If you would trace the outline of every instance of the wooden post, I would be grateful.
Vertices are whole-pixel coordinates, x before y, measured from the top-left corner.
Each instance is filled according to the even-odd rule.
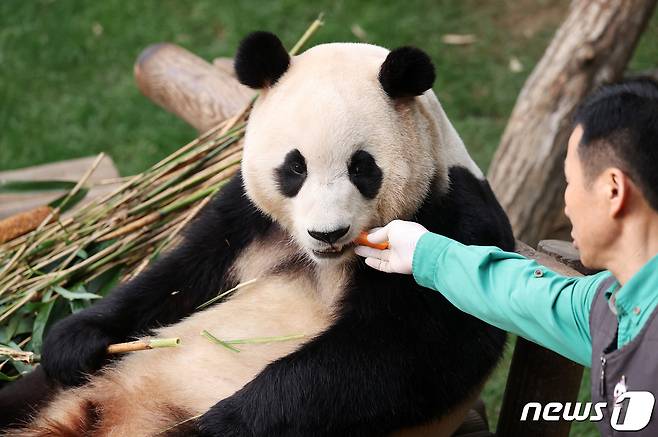
[[[519,337],[516,343],[508,376],[496,433],[497,437],[531,436],[536,437],[567,437],[572,423],[564,420],[554,421],[520,421],[523,407],[529,402],[538,402],[542,405],[552,402],[576,402],[583,373],[582,366],[545,348],[523,338]],[[538,252],[521,242],[517,242],[517,252],[532,259],[558,273],[567,276],[579,276],[583,273],[589,274],[594,272],[581,266],[578,253],[569,242],[549,240],[540,242]]]
[[[656,5],[656,0],[573,0],[567,17],[522,89],[489,170],[488,178],[495,193],[509,216],[517,238],[533,246],[542,238],[568,238],[569,224],[562,211],[564,190],[563,161],[566,154],[566,146],[571,127],[571,118],[578,103],[597,86],[620,79],[639,39]]]

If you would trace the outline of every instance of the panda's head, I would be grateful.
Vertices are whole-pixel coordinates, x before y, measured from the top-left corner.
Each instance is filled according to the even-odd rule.
[[[362,230],[384,224],[395,218],[409,218],[422,203],[439,169],[434,144],[437,140],[436,122],[421,102],[429,93],[435,77],[434,68],[428,56],[417,48],[405,47],[391,51],[369,44],[339,43],[318,45],[291,59],[277,37],[267,32],[255,32],[243,40],[236,56],[235,67],[238,78],[244,84],[261,92],[250,116],[246,132],[242,168],[247,195],[263,211],[284,227],[298,245],[316,260],[341,259],[352,252],[351,243]]]

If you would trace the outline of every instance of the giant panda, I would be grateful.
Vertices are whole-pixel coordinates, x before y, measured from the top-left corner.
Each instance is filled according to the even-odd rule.
[[[15,402],[24,398],[41,407],[23,424],[6,432],[13,436],[131,436],[174,435],[242,436],[355,436],[386,435],[431,424],[436,435],[451,435],[502,354],[506,334],[456,309],[437,292],[418,286],[410,275],[386,274],[367,267],[352,251],[359,232],[399,218],[411,220],[467,244],[494,245],[512,251],[515,242],[507,218],[431,89],[436,75],[429,57],[418,48],[404,47],[391,51],[374,45],[351,43],[320,44],[291,59],[275,34],[257,31],[241,41],[234,66],[240,82],[260,91],[246,129],[242,170],[220,191],[188,227],[183,242],[134,279],[118,287],[102,301],[57,323],[46,336],[41,369],[5,390]],[[108,363],[104,351],[109,344],[142,336],[181,337],[182,347],[134,353]],[[214,345],[199,334],[204,329],[221,340],[292,335],[295,340],[241,345],[239,353]],[[199,305],[223,291],[253,279],[257,279],[206,310],[194,311]]]

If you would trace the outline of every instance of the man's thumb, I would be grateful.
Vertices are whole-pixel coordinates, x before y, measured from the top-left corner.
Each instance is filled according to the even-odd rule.
[[[367,236],[367,240],[372,243],[383,243],[388,241],[388,225],[377,228],[373,228]]]

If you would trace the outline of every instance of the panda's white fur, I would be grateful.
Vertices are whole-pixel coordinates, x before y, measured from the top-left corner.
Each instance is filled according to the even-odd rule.
[[[399,218],[407,218],[417,210],[435,179],[439,185],[438,190],[445,192],[448,187],[448,168],[457,165],[467,168],[480,179],[483,174],[468,154],[462,141],[449,121],[431,89],[416,98],[413,106],[404,101],[394,108],[377,80],[379,69],[390,50],[381,47],[358,43],[333,43],[317,46],[292,59],[289,69],[273,88],[263,90],[250,116],[250,127],[247,132],[243,160],[243,171],[247,193],[257,206],[287,228],[302,247],[314,248],[318,243],[308,236],[307,230],[331,230],[351,223],[350,232],[340,240],[344,243],[354,240],[360,231]],[[348,178],[346,163],[353,152],[362,148],[374,155],[384,174],[381,193],[374,202],[363,198]],[[298,195],[291,199],[285,199],[272,182],[271,171],[274,163],[279,163],[292,148],[297,148],[308,161],[309,177]]]
[[[153,336],[161,338],[180,337],[181,347],[159,349],[127,355],[83,387],[64,391],[39,415],[25,434],[16,431],[11,435],[49,435],[58,429],[51,424],[58,423],[65,429],[75,429],[89,402],[102,408],[104,421],[97,434],[105,436],[149,436],[165,430],[184,417],[190,417],[203,413],[220,400],[229,396],[248,382],[271,361],[288,354],[323,330],[331,321],[331,309],[323,300],[323,290],[328,300],[342,286],[335,276],[315,278],[298,272],[268,275],[281,261],[294,256],[295,248],[287,243],[287,236],[280,234],[271,239],[250,245],[236,262],[232,273],[239,283],[258,278],[256,282],[241,288],[230,298],[221,304],[199,312],[174,325],[156,330]],[[217,345],[199,334],[204,330],[223,340],[289,336],[304,334],[304,338],[298,340],[238,345],[239,353]]]
[[[234,394],[277,358],[286,356],[327,329],[335,321],[343,294],[353,274],[355,255],[350,248],[340,258],[317,259],[312,251],[327,246],[310,237],[307,230],[327,231],[349,225],[349,232],[335,245],[348,246],[360,231],[399,218],[412,218],[430,191],[449,192],[449,168],[460,165],[481,180],[482,173],[472,160],[431,89],[416,98],[400,100],[393,105],[376,78],[389,50],[366,44],[335,44],[320,45],[292,58],[289,68],[273,87],[263,89],[250,117],[245,140],[242,170],[246,192],[250,200],[280,226],[278,230],[252,242],[241,251],[227,274],[235,284],[257,278],[257,282],[240,289],[222,303],[194,314],[173,325],[155,330],[155,337],[181,337],[181,347],[131,354],[111,365],[82,387],[60,391],[26,428],[10,435],[76,435],[77,429],[103,436],[154,435],[187,418],[204,413],[219,401]],[[373,154],[384,175],[379,192],[374,199],[365,199],[348,179],[346,163],[357,148]],[[297,148],[307,160],[308,178],[297,195],[292,198],[284,197],[273,182],[273,172],[292,148]],[[223,340],[304,334],[305,338],[291,341],[239,345],[239,353],[214,344],[199,334],[204,329]],[[452,416],[444,416],[442,432],[452,433],[473,397],[468,397]],[[90,404],[102,420],[87,425]]]

